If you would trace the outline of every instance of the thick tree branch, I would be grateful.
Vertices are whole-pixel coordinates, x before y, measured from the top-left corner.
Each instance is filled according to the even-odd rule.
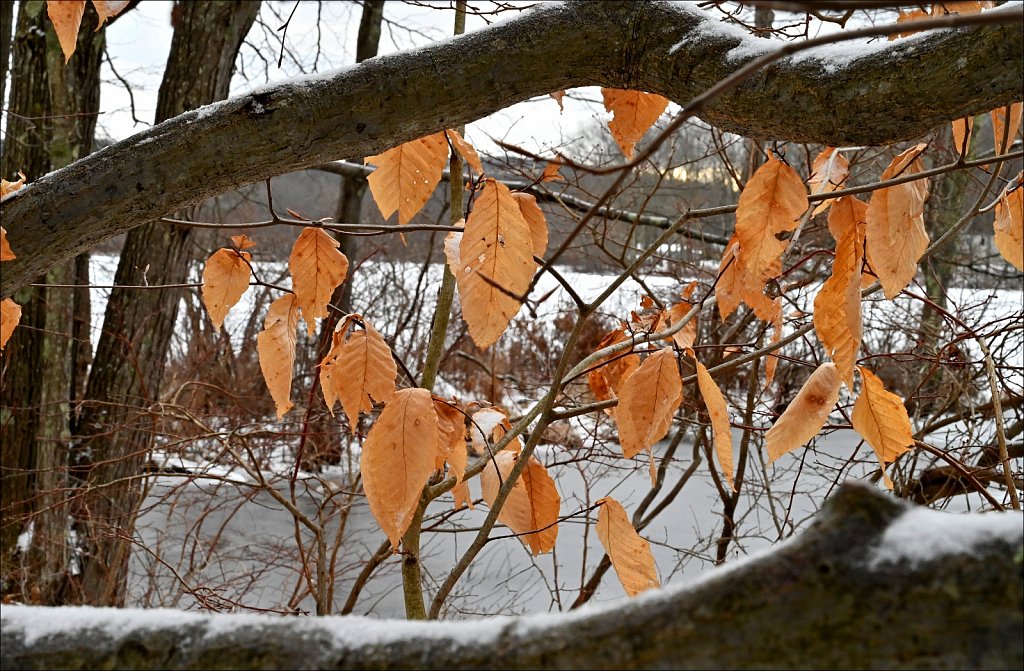
[[[942,523],[953,515],[914,509],[864,485],[845,484],[827,504],[812,528],[759,558],[714,572],[693,586],[660,590],[629,601],[563,615],[442,623],[377,622],[361,618],[275,618],[251,615],[204,615],[167,611],[149,616],[130,611],[5,607],[1,614],[0,661],[4,668],[38,669],[61,668],[319,668],[323,669],[460,668],[1020,668],[1024,661],[1024,591],[1020,580],[1021,514],[1013,511],[957,520],[955,534]]]
[[[138,225],[245,184],[340,158],[369,155],[423,135],[467,123],[534,96],[575,86],[598,85],[658,92],[683,104],[773,48],[793,49],[791,45],[745,37],[689,5],[661,2],[575,2],[542,6],[511,21],[424,48],[368,60],[356,66],[313,77],[268,86],[218,104],[171,119],[37,181],[5,200],[0,210],[16,260],[4,263],[0,297],[6,297],[58,262]],[[873,47],[854,47],[854,60],[840,46],[821,47],[776,61],[718,98],[701,116],[726,130],[765,139],[785,139],[838,145],[883,143],[915,137],[943,122],[992,109],[1021,97],[1024,44],[1020,29],[1020,6],[947,21],[1004,21],[997,24],[939,31]]]

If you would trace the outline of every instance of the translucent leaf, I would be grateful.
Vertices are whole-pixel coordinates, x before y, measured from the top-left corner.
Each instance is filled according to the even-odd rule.
[[[897,395],[886,390],[881,380],[865,367],[859,367],[862,378],[862,390],[855,403],[851,418],[853,427],[869,444],[875,452],[883,468],[915,444],[909,418],[903,400]]]
[[[202,298],[215,329],[220,329],[227,314],[248,289],[251,274],[249,262],[251,258],[250,254],[222,247],[209,257],[205,265],[202,276]]]
[[[389,401],[395,392],[395,383],[397,376],[397,367],[387,344],[369,321],[359,315],[352,315],[347,321],[362,321],[363,329],[347,328],[342,330],[343,323],[339,324],[340,337],[335,339],[329,352],[320,364],[320,382],[327,408],[333,414],[334,401],[339,400],[348,419],[350,430],[355,434],[360,412],[370,412],[373,408],[372,400],[382,403]]]
[[[973,133],[974,117],[965,117],[965,118],[952,121],[952,132],[955,152],[966,157],[969,148]]]
[[[1007,187],[996,203],[994,225],[995,243],[1002,256],[1019,270],[1024,270],[1024,188],[1021,184],[1023,173],[1017,177],[1015,188]]]
[[[635,353],[627,350],[600,360],[588,374],[588,382],[591,390],[597,400],[601,401],[616,398],[623,382],[640,366],[640,357]],[[626,337],[623,327],[612,331],[605,335],[598,345],[597,350],[624,341]],[[614,417],[615,407],[606,409],[607,414]]]
[[[463,137],[459,132],[453,129],[446,130],[446,132],[452,145],[466,163],[479,175],[483,175],[484,171],[480,158],[474,147],[467,141]]]
[[[535,457],[530,457],[529,462],[514,485],[498,515],[497,519],[519,536],[523,543],[529,547],[533,556],[551,551],[554,547],[558,532],[557,524],[560,504],[560,499],[554,483],[544,467]],[[481,484],[483,497],[489,506],[493,506],[502,482],[506,480],[518,457],[515,453],[504,450],[494,456],[481,473]]]
[[[299,316],[294,294],[287,294],[272,302],[264,321],[264,330],[257,335],[257,349],[262,373],[276,405],[278,418],[282,417],[293,405],[290,401],[291,384],[296,344],[296,332]]]
[[[728,409],[724,396],[704,365],[694,357],[697,370],[697,377],[698,385],[708,411],[713,431],[715,450],[723,474],[731,490],[735,491],[733,475],[734,467],[731,428]],[[688,353],[693,356],[692,350]]]
[[[497,407],[479,409],[472,413],[472,420],[469,427],[469,432],[471,443],[476,454],[484,454],[487,450],[487,444],[489,440],[498,441],[504,434],[503,424],[508,422],[508,416]]]
[[[542,174],[541,180],[542,182],[553,181],[564,181],[564,178],[558,173],[563,164],[558,161],[549,161],[545,164],[545,168]]]
[[[293,280],[293,288],[298,306],[307,325],[308,333],[311,337],[315,330],[315,318],[328,316],[327,306],[335,289],[343,282],[347,274],[349,263],[347,258],[338,249],[340,243],[323,229],[315,227],[307,227],[300,234],[293,247],[289,261],[289,267]]]
[[[635,145],[658,119],[668,106],[668,100],[659,95],[632,90],[626,90],[610,88],[602,88],[602,92],[605,109],[614,115],[609,124],[610,131],[626,158],[632,158]]]
[[[465,439],[466,435],[465,415],[460,409],[445,401],[435,398],[434,405],[438,419],[439,433],[439,454],[449,465],[458,482],[463,480],[468,460],[468,456]]]
[[[429,199],[440,181],[448,159],[448,145],[443,131],[396,146],[379,155],[367,157],[363,163],[373,163],[379,167],[367,178],[372,196],[385,220],[398,210],[400,224],[407,224],[422,208]]]
[[[99,17],[97,30],[109,19],[115,16],[125,9],[130,4],[130,0],[92,0],[94,8]]]
[[[419,388],[407,388],[396,392],[369,432],[363,445],[360,466],[365,494],[372,514],[391,542],[393,548],[397,549],[402,537],[408,528],[420,500],[422,490],[434,469],[434,460],[438,449],[439,435],[437,417],[430,392]]]
[[[14,330],[19,323],[22,312],[22,308],[9,297],[0,301],[0,351],[2,351],[6,345]]]
[[[80,24],[83,17],[86,4],[85,0],[47,0],[47,13],[56,33],[67,63],[75,51]]]
[[[829,227],[837,241],[831,276],[826,280],[814,301],[813,321],[820,340],[835,363],[848,388],[853,389],[853,371],[862,337],[861,292],[860,286],[866,212],[868,205],[850,195],[836,200],[829,215]]]
[[[743,303],[748,305],[759,319],[766,321],[775,321],[781,314],[781,304],[779,299],[768,298],[762,291],[764,283],[750,273],[744,264],[737,235],[733,235],[728,243],[720,265],[718,281],[715,286],[715,294],[720,315],[723,321]],[[781,262],[777,259],[769,269],[769,274],[774,275],[781,273]]]
[[[1012,145],[1016,137],[1021,124],[1022,112],[1024,108],[1024,103],[1016,102],[1009,106],[996,109],[991,112],[994,141],[997,154],[1006,153],[1008,147]],[[1004,134],[1006,138],[1006,145],[1003,144]]]
[[[496,341],[522,306],[517,298],[528,290],[536,266],[533,257],[529,226],[523,217],[518,203],[506,186],[492,179],[487,179],[467,221],[460,247],[460,269],[456,276],[464,318],[469,328],[470,335],[478,347],[485,349]]]
[[[596,530],[597,535],[626,593],[631,597],[649,589],[661,587],[657,576],[656,567],[649,543],[637,533],[620,503],[611,497],[605,497],[595,502],[600,505]]]
[[[924,225],[924,203],[928,194],[927,179],[922,179],[874,191],[869,202],[866,217],[866,254],[872,270],[879,279],[886,297],[891,300],[911,282],[917,270],[917,264],[927,247],[930,240]],[[879,178],[883,181],[899,175],[911,174],[924,170],[918,155],[928,145],[920,144],[907,150],[896,157]]]
[[[673,341],[682,349],[693,347],[697,334],[698,320],[695,315],[690,321],[672,336]],[[687,302],[679,302],[670,307],[666,312],[667,323],[671,326],[684,319],[693,307],[693,305]]]
[[[812,165],[812,174],[808,181],[810,188],[811,194],[815,195],[829,193],[842,187],[849,173],[849,167],[848,160],[834,148],[828,147],[817,156]],[[816,215],[825,211],[834,201],[830,199],[819,202],[812,213]]]
[[[682,384],[674,352],[671,347],[666,347],[651,355],[622,384],[615,418],[619,429],[619,436],[624,456],[630,458],[662,439],[668,431],[682,398]]]
[[[6,230],[0,225],[0,261],[5,261],[14,260],[16,256],[9,245],[6,235]]]
[[[806,443],[817,434],[827,420],[829,414],[838,400],[842,379],[835,364],[829,362],[821,365],[815,370],[786,409],[782,415],[768,431],[766,435],[766,446],[770,462]]]
[[[542,258],[548,246],[548,225],[545,217],[534,196],[527,193],[516,192],[511,194],[520,207],[520,211],[527,224],[529,230],[533,255]]]
[[[788,243],[777,238],[780,233],[793,230],[798,226],[801,215],[807,210],[808,202],[803,182],[796,170],[776,159],[772,158],[760,167],[750,179],[740,196],[736,212],[736,237],[739,243],[739,258],[746,271],[748,281],[756,284],[755,289],[760,290],[765,281],[780,273],[779,260]]]

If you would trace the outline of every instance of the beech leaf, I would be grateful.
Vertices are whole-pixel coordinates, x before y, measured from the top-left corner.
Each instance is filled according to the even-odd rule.
[[[97,30],[110,18],[114,17],[126,8],[130,4],[130,0],[92,0],[94,8],[97,13],[99,18]]]
[[[747,273],[747,281],[755,283],[759,291],[764,282],[780,272],[779,260],[788,243],[777,238],[780,233],[794,230],[798,226],[801,215],[807,210],[808,202],[802,179],[793,168],[773,157],[760,167],[748,181],[739,199],[736,212],[736,237],[739,243],[739,257]]]
[[[1024,186],[1021,181],[1024,177],[1024,172],[1017,177],[1015,188],[1006,187],[996,204],[994,224],[995,243],[1002,256],[1019,270],[1024,270]]]
[[[385,220],[398,210],[400,225],[408,224],[429,199],[440,181],[448,158],[448,145],[443,131],[408,142],[386,151],[382,154],[365,158],[363,163],[373,163],[379,167],[367,178],[372,196]]]
[[[959,155],[966,156],[972,139],[973,133],[974,117],[966,117],[962,119],[954,120],[951,125],[954,144],[954,148]]]
[[[364,489],[371,512],[396,551],[413,517],[425,485],[434,468],[439,439],[438,421],[430,391],[418,388],[408,388],[397,391],[385,407],[363,443],[360,465]]]
[[[819,366],[808,379],[782,415],[768,431],[766,435],[766,446],[770,463],[781,456],[805,444],[819,432],[839,398],[839,391],[842,380],[835,363],[828,362]]]
[[[812,165],[812,174],[808,181],[811,193],[815,195],[832,192],[842,187],[849,173],[849,164],[847,159],[834,148],[828,147],[817,156]],[[819,202],[813,212],[814,216],[824,211],[835,201],[830,199]]]
[[[479,175],[483,175],[484,171],[480,158],[473,145],[466,141],[458,131],[453,129],[448,129],[446,132],[452,145],[466,163]]]
[[[506,186],[492,179],[487,179],[467,221],[460,246],[460,270],[455,273],[464,317],[471,337],[478,347],[485,349],[496,341],[519,310],[522,303],[515,297],[522,295],[529,287],[536,265],[533,259],[532,245],[529,227],[521,212],[519,204]]]
[[[225,248],[221,248],[208,258],[203,271],[202,292],[203,302],[209,314],[215,330],[220,329],[227,314],[248,289],[251,273],[249,262],[251,258],[250,254]]]
[[[543,257],[548,245],[548,225],[545,217],[534,196],[528,193],[516,192],[511,194],[518,204],[521,213],[528,226],[533,254],[538,257]]]
[[[344,322],[340,323],[331,349],[320,364],[320,382],[327,408],[332,414],[335,401],[339,400],[348,419],[350,431],[355,434],[360,412],[369,412],[373,409],[372,400],[382,403],[389,401],[395,392],[395,381],[397,377],[397,367],[387,344],[369,321],[359,315],[352,315]],[[361,321],[364,329],[356,330],[347,324],[352,321]]]
[[[613,118],[609,124],[609,129],[626,158],[631,159],[636,144],[667,108],[668,100],[663,96],[639,91],[608,88],[602,88],[602,92],[605,110],[613,114]]]
[[[21,172],[18,173],[20,179],[14,181],[10,181],[0,178],[0,199],[18,190],[24,186],[26,181],[26,176]]]
[[[616,398],[624,380],[630,376],[640,365],[640,356],[630,351],[626,351],[601,359],[588,374],[588,382],[591,390],[597,400],[601,401]],[[598,345],[597,350],[624,341],[626,337],[624,327],[612,331],[605,335]],[[606,409],[606,413],[613,417],[615,416],[615,407]]]
[[[545,166],[541,179],[542,182],[553,181],[565,181],[563,177],[558,173],[563,164],[559,161],[548,161]]]
[[[340,243],[322,228],[314,227],[306,227],[300,234],[293,247],[289,261],[289,267],[293,280],[293,288],[298,306],[307,325],[308,333],[311,337],[315,330],[315,318],[328,316],[327,306],[335,289],[343,282],[347,274],[349,263],[347,258],[338,249]]]
[[[553,92],[548,95],[555,100],[559,106],[560,112],[564,112],[563,99],[565,95],[565,91],[563,90]]]
[[[622,384],[615,418],[618,425],[620,441],[625,458],[631,458],[660,440],[667,434],[682,398],[682,384],[674,351],[671,347],[665,347],[647,358]]]
[[[496,518],[511,529],[530,550],[533,556],[551,551],[554,547],[558,532],[557,522],[559,513],[560,499],[555,484],[544,467],[536,458],[531,456],[525,468],[511,490]],[[502,482],[506,480],[519,456],[511,451],[501,450],[490,460],[481,473],[481,484],[483,497],[489,506],[493,506]]]
[[[909,449],[915,442],[909,418],[902,398],[886,389],[880,379],[869,370],[863,367],[858,367],[862,378],[862,390],[855,403],[851,418],[854,429],[865,439],[875,452],[883,468]],[[887,480],[887,484],[891,490],[891,482]]]
[[[596,528],[597,535],[626,593],[631,597],[649,589],[661,587],[657,576],[656,567],[649,543],[637,533],[620,503],[611,497],[605,497],[595,502],[600,506]]]
[[[744,263],[737,235],[733,235],[728,243],[720,265],[718,281],[715,286],[715,291],[719,312],[723,321],[743,303],[747,304],[759,319],[766,321],[775,321],[781,314],[781,300],[768,298],[762,291],[763,281],[749,272]],[[768,274],[773,276],[781,273],[781,261],[777,258],[768,269]]]
[[[728,409],[724,396],[706,368],[695,356],[692,349],[688,352],[696,364],[698,386],[708,411],[713,431],[715,450],[723,474],[731,490],[736,491],[733,476],[734,468],[731,427]]]
[[[0,261],[5,261],[14,260],[16,256],[9,245],[6,235],[6,230],[0,225]]]
[[[9,297],[0,301],[0,352],[4,349],[14,330],[19,323],[22,312],[22,308]]]
[[[448,463],[459,484],[463,481],[468,461],[468,456],[465,439],[466,435],[465,415],[460,409],[438,398],[434,398],[434,407],[438,418],[439,434],[439,452],[444,462]]]
[[[1022,112],[1024,108],[1024,103],[1017,102],[1005,107],[997,108],[991,112],[994,142],[997,154],[1006,153],[1008,147],[1013,144],[1021,124]],[[1004,146],[1003,142],[1004,135],[1006,139]]]
[[[264,322],[264,330],[257,335],[257,349],[262,373],[277,409],[277,416],[279,420],[293,405],[290,401],[290,392],[296,345],[296,333],[299,316],[294,294],[286,294],[273,302],[270,306]]]
[[[86,4],[85,0],[47,0],[47,14],[53,26],[65,58],[66,65],[76,48],[78,33],[84,13]]]

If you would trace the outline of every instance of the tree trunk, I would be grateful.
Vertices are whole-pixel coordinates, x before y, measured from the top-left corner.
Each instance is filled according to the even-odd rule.
[[[695,584],[662,590],[577,613],[441,623],[378,622],[364,618],[284,618],[250,615],[205,615],[197,613],[94,610],[83,612],[7,606],[0,616],[0,663],[6,668],[37,669],[64,668],[209,669],[233,668],[420,669],[854,668],[925,668],[934,669],[1021,668],[1024,663],[1024,590],[1020,579],[1021,513],[1011,511],[963,518],[933,511],[910,511],[909,506],[864,485],[843,484],[809,529],[764,555],[712,572]],[[956,528],[957,543],[942,537]]]
[[[87,486],[76,519],[85,554],[77,601],[98,605],[122,605],[125,595],[130,542],[141,497],[140,472],[152,444],[156,420],[150,408],[159,400],[160,386],[181,296],[178,289],[143,290],[113,289],[108,301],[102,332],[90,375],[81,416],[74,427],[79,440],[76,457]],[[157,103],[156,122],[227,97],[236,54],[257,13],[259,1],[185,2],[176,4],[173,12],[175,31]],[[191,263],[190,230],[152,222],[131,231],[124,245],[115,278],[115,285],[183,283]]]

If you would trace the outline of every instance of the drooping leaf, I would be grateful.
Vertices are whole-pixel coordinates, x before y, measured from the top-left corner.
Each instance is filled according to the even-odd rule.
[[[601,401],[616,398],[623,382],[640,366],[640,357],[631,350],[607,357],[598,362],[588,374],[588,382],[591,390],[597,400]],[[598,345],[599,349],[624,341],[626,337],[624,327],[612,331],[605,335]],[[606,409],[607,414],[614,417],[615,413],[615,407]]]
[[[286,294],[273,302],[270,306],[264,322],[264,330],[257,335],[257,349],[262,373],[276,405],[278,419],[282,417],[293,405],[290,401],[290,392],[296,345],[296,333],[299,316],[294,294]]]
[[[845,196],[836,201],[829,215],[829,227],[837,241],[831,276],[826,280],[814,301],[813,321],[820,340],[835,363],[848,388],[852,390],[854,367],[862,336],[861,296],[860,289],[863,245],[867,204],[851,196]]]
[[[0,351],[2,351],[6,345],[14,330],[19,323],[22,312],[22,308],[9,297],[0,301]]]
[[[631,159],[636,144],[667,108],[668,100],[662,96],[639,91],[608,88],[602,88],[602,92],[605,110],[614,115],[608,127],[626,158]]]
[[[449,128],[446,132],[452,145],[466,163],[479,175],[483,175],[484,171],[481,160],[473,145],[464,139],[462,135],[456,130]]]
[[[863,367],[858,367],[862,378],[862,390],[855,403],[851,418],[853,427],[869,444],[875,452],[883,468],[915,444],[910,422],[903,400],[897,395],[886,390],[882,381],[869,370]],[[887,479],[887,483],[891,489],[891,484]]]
[[[531,193],[516,192],[511,194],[518,204],[522,215],[528,226],[533,254],[538,257],[543,257],[548,245],[548,225],[545,217],[535,198]]]
[[[678,331],[672,335],[672,339],[679,347],[684,349],[693,347],[696,339],[698,326],[698,317],[695,315]],[[675,324],[684,319],[689,312],[693,309],[693,305],[688,302],[680,302],[671,306],[666,312],[667,321],[670,326]]]
[[[1017,102],[1005,107],[997,108],[991,112],[994,141],[997,154],[1006,153],[1008,147],[1012,145],[1016,137],[1021,124],[1022,114],[1024,110],[1024,103]],[[1005,144],[1002,143],[1005,136]]]
[[[430,391],[418,388],[408,388],[395,392],[391,400],[384,408],[363,444],[360,466],[365,494],[372,514],[396,550],[413,517],[420,500],[422,490],[434,468],[439,439],[438,422]]]
[[[611,497],[605,497],[595,502],[600,505],[596,532],[626,593],[631,597],[649,589],[660,587],[653,555],[648,542],[637,533],[620,503]]]
[[[1017,176],[1015,188],[1008,187],[1001,195],[996,204],[994,221],[995,243],[1002,256],[1019,270],[1024,270],[1024,186],[1021,181],[1024,177],[1024,172]]]
[[[351,321],[361,321],[364,327],[361,331],[350,327],[333,343],[332,348],[320,364],[320,381],[327,408],[333,414],[334,401],[339,400],[348,419],[350,430],[355,434],[360,412],[369,412],[373,409],[372,400],[382,403],[388,402],[395,392],[395,383],[397,376],[397,367],[387,343],[368,320],[359,315],[351,315]]]
[[[461,482],[464,476],[468,460],[468,456],[465,439],[466,435],[465,416],[459,408],[441,399],[435,397],[433,402],[438,419],[439,435],[439,449],[438,453],[441,458],[441,465],[446,462],[451,466],[452,472],[457,477],[457,482]],[[441,466],[436,464],[439,471]]]
[[[555,100],[559,106],[560,112],[564,112],[563,99],[565,95],[565,90],[561,90],[550,93],[549,96]]]
[[[843,187],[849,172],[849,164],[847,159],[834,148],[828,147],[817,156],[812,165],[812,174],[808,181],[810,188],[811,194],[815,195],[829,193]],[[826,210],[834,201],[831,199],[820,202],[815,208],[812,214],[816,215]]]
[[[516,297],[526,293],[536,267],[529,228],[517,201],[506,186],[492,179],[487,179],[467,221],[460,247],[460,270],[455,273],[464,317],[473,341],[483,350],[497,341],[522,304]]]
[[[555,181],[564,181],[564,178],[559,173],[563,163],[559,161],[548,161],[545,166],[541,179],[542,182]]]
[[[20,179],[16,181],[10,181],[0,178],[0,199],[1,199],[23,187],[26,181],[26,176],[21,172],[18,173]]]
[[[762,291],[764,282],[752,275],[744,265],[737,236],[733,235],[726,247],[720,266],[718,279],[715,286],[715,291],[719,312],[723,321],[742,303],[747,304],[759,319],[766,321],[775,321],[781,313],[781,303],[779,299],[768,298]],[[781,262],[777,259],[769,269],[769,274],[775,275],[781,272]]]
[[[778,268],[779,260],[788,243],[777,238],[780,233],[794,230],[798,226],[801,215],[807,210],[808,202],[803,182],[798,173],[791,167],[773,157],[760,167],[750,179],[740,196],[736,212],[736,237],[739,242],[739,257],[751,281],[759,283],[758,289],[770,278],[779,272]]]
[[[869,202],[866,217],[866,254],[872,270],[881,283],[885,296],[891,300],[910,283],[916,272],[918,262],[928,246],[929,238],[924,223],[924,203],[928,194],[927,179],[921,179],[874,191]],[[901,175],[919,172],[923,170],[919,157],[926,144],[920,144],[905,151],[895,158],[882,174],[882,181]]]
[[[957,153],[966,157],[972,139],[973,133],[974,117],[965,117],[965,118],[952,121],[952,132],[954,143],[954,148]]]
[[[773,382],[779,361],[779,357],[774,350],[766,356],[765,365],[765,388],[769,387]],[[772,328],[772,333],[769,343],[772,347],[776,346],[781,341],[784,325],[781,307],[775,317],[771,322]]]
[[[698,386],[708,411],[713,431],[715,451],[720,463],[721,470],[731,490],[736,491],[733,477],[734,469],[731,426],[728,409],[724,396],[705,366],[695,358],[692,348],[687,352],[693,358],[696,365]]]
[[[907,23],[911,24],[916,21],[924,19],[930,18],[929,12],[921,9],[915,9],[908,12],[900,11],[897,19],[897,23]],[[914,27],[908,26],[907,30],[895,34],[891,34],[888,38],[889,41],[910,36],[919,31]]]
[[[487,442],[492,441],[498,441],[505,433],[504,425],[508,423],[508,415],[497,407],[489,407],[480,409],[472,413],[469,429],[470,441],[475,454],[483,454],[487,452]]]
[[[328,316],[327,306],[334,291],[344,280],[347,274],[349,263],[347,258],[338,249],[340,243],[322,228],[314,227],[306,227],[300,234],[293,247],[289,261],[289,269],[292,275],[296,302],[307,325],[308,333],[311,337],[315,330],[315,318]]]
[[[429,199],[441,179],[448,157],[448,145],[443,131],[396,146],[379,155],[367,157],[363,163],[373,163],[379,167],[367,177],[370,191],[384,219],[388,219],[395,211],[399,212],[399,225],[407,224],[422,208]]]
[[[227,314],[248,289],[251,273],[249,262],[252,257],[246,252],[239,252],[232,249],[222,248],[209,257],[205,265],[202,276],[202,298],[215,329],[220,329]]]
[[[239,235],[231,236],[231,239],[235,245],[236,249],[243,251],[249,248],[256,246],[256,243],[250,239],[245,233]]]
[[[16,256],[9,245],[6,235],[6,230],[0,225],[0,261],[5,261],[14,260]]]
[[[682,398],[682,384],[673,348],[666,347],[651,355],[621,385],[617,410],[615,415],[624,456],[630,458],[662,439],[668,431]]]
[[[97,30],[104,23],[109,19],[115,16],[125,9],[130,4],[130,0],[91,0],[99,18]]]
[[[560,498],[554,483],[544,467],[536,458],[531,456],[527,465],[514,485],[498,515],[497,519],[510,528],[530,549],[533,556],[551,551],[554,547],[558,532],[557,524],[560,504]],[[481,473],[481,484],[483,497],[489,506],[493,506],[502,482],[507,479],[519,456],[512,452],[504,450],[494,456]]]
[[[86,4],[85,0],[47,0],[47,14],[52,24],[65,57],[65,65],[75,51],[79,29],[84,13]]]
[[[770,462],[806,443],[818,433],[838,400],[842,379],[835,364],[828,362],[819,366],[808,379],[782,415],[768,431],[766,435],[766,447]]]

